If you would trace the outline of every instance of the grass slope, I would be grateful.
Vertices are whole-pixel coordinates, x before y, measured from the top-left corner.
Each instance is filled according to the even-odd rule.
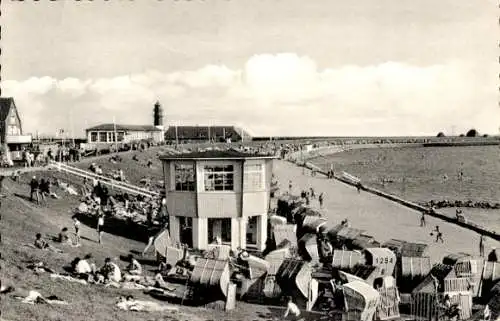
[[[66,253],[57,254],[24,246],[33,243],[35,234],[39,232],[46,236],[55,236],[64,225],[72,230],[71,211],[79,202],[77,197],[65,195],[62,191],[55,191],[63,197],[58,200],[49,200],[48,205],[36,205],[28,201],[29,189],[27,183],[31,176],[24,176],[19,184],[6,179],[4,183],[4,193],[6,197],[2,199],[1,213],[2,217],[1,277],[3,282],[38,291],[44,295],[55,295],[69,302],[69,306],[52,306],[23,304],[9,296],[3,297],[1,301],[2,318],[13,321],[37,320],[41,321],[56,320],[70,320],[74,321],[93,320],[105,321],[118,320],[122,321],[143,320],[268,320],[283,312],[279,309],[238,303],[237,309],[229,313],[190,307],[180,307],[180,312],[176,314],[131,312],[119,311],[114,306],[116,299],[119,295],[131,294],[141,299],[154,300],[138,291],[131,291],[99,287],[92,285],[83,285],[56,280],[51,280],[48,274],[36,275],[26,267],[28,261],[42,261],[60,273],[76,256],[81,256],[91,252],[98,266],[102,265],[105,257],[117,258],[118,264],[123,268],[126,264],[118,259],[121,255],[125,255],[131,251],[142,251],[144,243],[109,234],[103,236],[103,246],[95,242],[96,234],[93,226],[82,225],[81,233],[83,238],[81,248],[62,247]],[[149,274],[154,268],[152,255],[142,263]],[[63,174],[54,172],[50,173],[38,173],[38,177],[56,176],[68,180]],[[75,184],[75,178],[70,181]]]

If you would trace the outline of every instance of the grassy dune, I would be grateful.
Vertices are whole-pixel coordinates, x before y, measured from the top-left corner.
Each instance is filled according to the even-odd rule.
[[[103,245],[96,243],[95,225],[82,221],[81,233],[82,237],[82,246],[78,248],[66,247],[53,243],[63,249],[65,253],[59,254],[38,250],[23,244],[33,244],[35,234],[40,232],[48,239],[56,235],[64,225],[73,231],[71,217],[72,211],[79,202],[78,197],[65,194],[62,190],[54,190],[58,195],[63,196],[58,200],[49,200],[47,205],[35,205],[29,201],[29,188],[28,183],[32,173],[21,176],[21,182],[14,182],[8,177],[4,182],[4,186],[1,210],[2,232],[2,243],[0,264],[2,283],[35,290],[46,296],[55,295],[70,303],[66,306],[53,306],[24,304],[8,295],[2,297],[0,304],[1,316],[4,320],[17,321],[47,321],[56,320],[89,321],[93,320],[106,321],[118,320],[123,321],[142,320],[161,321],[256,320],[277,320],[284,311],[280,308],[268,307],[238,302],[236,310],[229,313],[193,307],[179,306],[179,313],[162,313],[130,312],[117,310],[114,305],[118,296],[131,294],[140,299],[157,301],[138,290],[129,290],[106,288],[93,285],[85,285],[50,279],[48,274],[37,275],[26,267],[30,261],[42,261],[51,268],[60,273],[77,256],[81,257],[92,252],[96,265],[101,266],[107,256],[113,258],[122,269],[127,264],[119,258],[131,252],[143,251],[146,242],[140,242],[113,232],[103,234]],[[123,168],[126,174],[133,183],[148,175],[162,180],[160,162],[154,157],[157,151],[153,149],[143,153],[137,152],[140,162],[133,161],[131,153],[122,155],[123,163],[111,164],[106,157],[93,161],[101,164],[105,170]],[[77,186],[82,182],[73,176],[51,171],[43,173],[35,173],[39,177],[56,177]],[[152,276],[156,266],[152,252],[145,259],[139,258],[146,273]],[[154,169],[143,166],[150,156],[154,162]],[[76,166],[87,168],[89,163],[81,163]],[[317,315],[307,320],[318,320]]]

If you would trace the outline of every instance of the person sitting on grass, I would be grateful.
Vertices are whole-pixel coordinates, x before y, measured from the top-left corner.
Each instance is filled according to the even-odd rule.
[[[110,259],[109,257],[105,259],[105,263],[103,267],[100,269],[100,273],[104,276],[105,281],[120,282],[122,277],[121,276],[121,272],[119,268],[116,264],[111,261],[111,257]]]
[[[76,242],[73,241],[69,234],[71,232],[69,232],[67,227],[63,227],[61,231],[58,235],[57,240],[59,243],[68,244],[72,246],[73,247],[79,247],[80,245],[77,238]]]
[[[92,254],[86,254],[83,259],[77,258],[74,261],[74,271],[78,277],[85,280],[90,281],[92,280],[96,270],[95,264],[88,262],[92,258]]]
[[[128,257],[129,264],[126,269],[127,272],[132,275],[141,275],[142,273],[142,267],[140,263],[136,260],[132,254],[131,253]]]
[[[57,238],[58,242],[63,243],[70,243],[70,239],[69,234],[67,227],[63,227]]]
[[[46,249],[59,253],[62,253],[63,251],[54,247],[47,242],[43,239],[41,234],[39,233],[36,234],[36,239],[34,243],[34,246],[37,248],[45,250]]]

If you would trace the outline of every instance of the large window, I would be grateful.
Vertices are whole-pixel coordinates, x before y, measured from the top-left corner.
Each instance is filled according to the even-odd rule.
[[[193,164],[174,164],[175,178],[175,191],[195,191],[195,170]]]
[[[90,141],[93,142],[97,142],[98,135],[97,132],[91,132],[90,135]]]
[[[99,132],[99,141],[101,142],[105,142],[109,141],[107,139],[107,134],[109,133],[105,132]]]
[[[208,239],[209,243],[215,243],[216,238],[218,238],[224,243],[231,243],[231,218],[225,218],[221,219],[217,218],[208,218],[207,222],[208,224]]]
[[[20,135],[20,131],[18,127],[16,126],[18,125],[9,125],[8,128],[8,135]]]
[[[263,181],[264,181],[263,174],[263,168],[262,164],[258,164],[254,165],[244,165],[244,180],[243,187],[245,191],[253,191],[262,190],[264,186]]]
[[[215,166],[205,166],[204,171],[204,181],[205,191],[234,191],[234,165],[217,165]]]

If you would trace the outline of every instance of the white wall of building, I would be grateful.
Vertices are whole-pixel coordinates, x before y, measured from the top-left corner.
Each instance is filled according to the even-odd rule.
[[[117,136],[123,135],[123,139],[117,141],[120,143],[129,143],[134,141],[151,139],[156,142],[164,142],[164,131],[129,131],[117,130]],[[114,143],[114,131],[90,130],[87,133],[87,143]],[[105,135],[106,139],[103,139],[102,135]],[[96,136],[97,140],[92,139]]]
[[[171,233],[180,233],[177,221],[179,216],[193,217],[193,246],[200,249],[206,249],[211,240],[208,240],[208,218],[226,218],[231,219],[231,246],[234,250],[238,247],[245,248],[248,229],[247,219],[251,216],[257,216],[256,231],[256,243],[258,250],[264,250],[267,237],[267,216],[269,201],[272,161],[267,159],[249,160],[244,162],[240,160],[200,160],[196,161],[190,160],[163,160],[166,197],[169,214],[178,217],[171,226]],[[233,165],[233,191],[205,191],[205,166],[223,166],[226,165]],[[193,191],[175,191],[175,164],[192,164],[195,163],[195,177],[196,185]],[[256,172],[259,167],[262,172],[257,176],[250,177],[244,174],[244,165]],[[244,179],[251,179],[252,183],[244,183]],[[215,229],[214,234],[221,233]]]

